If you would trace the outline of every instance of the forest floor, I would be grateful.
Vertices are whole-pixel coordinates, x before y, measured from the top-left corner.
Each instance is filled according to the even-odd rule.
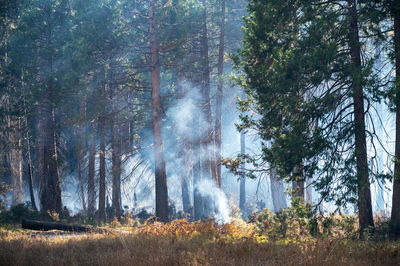
[[[69,234],[57,231],[43,232],[37,232],[13,228],[0,228],[0,265],[151,265],[400,265],[400,243],[386,241],[382,242],[353,240],[332,237],[324,238],[301,237],[276,240],[271,240],[266,237],[255,234],[251,226],[244,223],[234,223],[223,225],[212,223],[202,222],[190,223],[183,220],[177,220],[167,224],[156,223],[149,225],[131,228],[122,228],[123,231],[114,231],[104,234]]]

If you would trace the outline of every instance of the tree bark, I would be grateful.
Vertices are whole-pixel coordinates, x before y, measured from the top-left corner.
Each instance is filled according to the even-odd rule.
[[[105,66],[103,66],[102,69],[103,82],[102,95],[102,101],[101,99],[102,108],[99,120],[100,149],[99,152],[100,153],[99,160],[100,158],[99,167],[99,199],[98,216],[99,222],[106,222],[105,203],[106,205],[106,184],[105,180],[106,176],[105,170],[106,172],[105,152],[106,154],[105,131],[106,121],[105,112],[106,112],[105,108],[106,102],[106,75]]]
[[[22,140],[20,132],[21,130],[20,119],[15,117],[9,117],[9,128],[11,129],[10,138],[9,140],[11,145],[9,153],[9,158],[8,160],[10,165],[10,169],[12,182],[12,205],[20,204],[23,203],[23,188],[22,179],[23,175],[22,166]]]
[[[43,47],[52,47],[53,36],[51,22],[50,24],[52,10],[49,3],[44,3],[44,15],[47,20],[47,27],[40,38],[37,42],[38,54],[38,71],[37,82],[43,86],[44,90],[43,96],[39,101],[39,117],[38,126],[39,138],[38,145],[40,190],[39,195],[42,212],[54,211],[60,214],[62,210],[61,195],[61,187],[58,170],[58,159],[56,141],[57,132],[56,127],[54,104],[54,94],[56,90],[56,86],[54,80],[53,54]]]
[[[193,167],[192,154],[193,156],[192,145],[188,132],[178,132],[179,144],[179,154],[180,158],[184,158],[180,162],[181,184],[181,188],[183,211],[186,213],[190,213],[192,208],[191,207],[190,195],[189,186],[189,181],[191,180]],[[183,78],[180,72],[178,70],[176,83],[177,85],[177,89],[178,101],[182,101],[186,92],[183,87],[182,82]],[[188,125],[191,121],[187,121]]]
[[[84,232],[101,233],[105,233],[109,231],[105,229],[88,226],[79,225],[75,224],[68,224],[58,223],[46,222],[30,220],[22,220],[21,225],[22,228],[25,229],[36,230],[41,231],[58,230],[74,232]]]
[[[222,77],[224,69],[224,59],[225,37],[225,7],[226,1],[222,0],[221,7],[221,21],[219,41],[218,67],[218,77],[219,79],[217,84],[216,105],[216,113],[215,136],[215,146],[216,156],[215,160],[216,170],[216,178],[217,184],[220,188],[222,183],[221,168],[221,162],[222,140],[222,109],[223,89],[224,83]]]
[[[193,132],[192,136],[193,154],[193,212],[194,220],[199,220],[203,218],[204,214],[204,206],[203,202],[204,202],[202,195],[200,193],[200,187],[202,179],[201,163],[201,158],[200,154],[201,148],[201,142],[200,137],[201,139],[200,128],[200,119],[198,115],[193,115]]]
[[[243,217],[246,215],[246,178],[244,172],[245,164],[244,160],[241,164],[242,172],[242,174],[240,178],[240,193],[239,208],[241,209]],[[244,155],[246,151],[245,144],[245,133],[242,131],[240,134],[241,154]]]
[[[113,114],[112,127],[111,132],[112,130],[112,136],[111,141],[112,149],[112,199],[113,217],[120,219],[121,215],[121,197],[120,199],[121,191],[121,137],[120,130],[121,132],[118,110],[118,99],[112,97],[113,104],[112,102],[113,108],[112,112]],[[115,93],[113,86],[110,85],[111,93]]]
[[[167,222],[169,218],[168,198],[168,194],[165,162],[164,153],[164,147],[162,135],[162,110],[160,94],[160,75],[159,52],[159,48],[157,36],[157,24],[155,14],[155,0],[149,0],[149,23],[150,43],[151,65],[152,104],[153,131],[154,143],[154,153],[155,173],[156,215],[160,220],[162,222]]]
[[[200,54],[201,58],[202,78],[201,95],[202,97],[201,110],[204,115],[205,119],[203,127],[202,150],[201,149],[202,163],[202,174],[203,178],[210,178],[216,183],[216,169],[215,162],[213,154],[214,154],[213,132],[212,123],[211,105],[210,96],[210,81],[209,52],[208,38],[207,19],[207,6],[206,0],[203,0],[203,18],[200,41]]]
[[[190,195],[189,188],[188,179],[186,176],[182,178],[182,184],[181,182],[182,190],[182,197],[183,211],[186,213],[190,213],[191,208]]]
[[[36,203],[34,195],[33,180],[32,169],[31,164],[32,166],[31,160],[32,159],[28,158],[27,166],[28,178],[28,182],[29,188],[30,198],[32,209],[36,211],[37,210]],[[30,152],[28,149],[28,155],[30,158]]]
[[[278,177],[274,168],[272,167],[270,176],[271,188],[272,199],[275,213],[276,212],[278,212],[282,209],[287,208],[287,204],[286,197],[284,193],[284,187],[283,183]]]
[[[31,205],[33,209],[33,210],[37,210],[36,199],[35,201],[34,190],[33,174],[32,163],[31,152],[30,137],[30,133],[28,122],[26,102],[25,91],[24,75],[22,74],[21,78],[23,90],[23,105],[24,109],[25,135],[26,140],[27,158],[27,162],[28,182]]]
[[[357,170],[358,202],[360,236],[369,227],[373,227],[374,223],[372,213],[371,197],[369,176],[365,128],[364,101],[362,79],[361,51],[359,38],[358,25],[357,3],[356,0],[348,0],[349,10],[348,16],[350,20],[349,41],[351,61],[354,68],[351,79],[352,79],[352,83],[354,107],[354,125],[355,147]]]
[[[83,173],[82,168],[84,156],[84,145],[83,141],[84,137],[84,131],[83,126],[79,124],[77,130],[78,131],[77,138],[77,171],[79,183],[80,190],[80,194],[83,211],[86,213],[87,209],[84,186]],[[83,119],[85,115],[86,111],[86,103],[84,98],[80,103],[80,118]]]
[[[27,152],[27,163],[28,181],[29,189],[31,205],[33,209],[33,210],[37,210],[36,199],[35,201],[34,191],[33,176],[32,165],[31,152],[29,136],[28,129],[27,120],[25,120],[26,124],[26,130]]]
[[[94,214],[95,210],[95,195],[96,197],[95,188],[95,158],[96,150],[94,138],[95,138],[96,125],[95,127],[96,122],[92,120],[90,127],[89,146],[88,167],[88,188],[87,186],[88,193],[87,191],[88,197],[88,213],[90,214]]]
[[[193,159],[192,146],[186,135],[182,137],[183,145],[183,164],[181,167],[183,171],[182,170],[183,173],[181,177],[181,183],[182,197],[183,211],[186,213],[190,213],[192,208],[191,205],[190,195],[191,195],[189,188],[189,182],[191,179],[193,175]]]
[[[55,135],[55,122],[52,108],[50,107],[51,103],[50,91],[48,91],[45,98],[41,104],[40,109],[40,120],[38,124],[39,134],[39,167],[40,189],[39,198],[40,196],[41,209],[43,212],[50,211],[54,211],[60,214],[62,209],[61,198],[61,190],[58,172],[58,168],[57,151]]]
[[[394,170],[393,193],[392,201],[391,224],[391,231],[392,237],[396,238],[400,238],[400,4],[396,3],[396,1],[392,1],[392,16],[394,20],[394,39],[395,57],[396,79],[396,93],[395,97],[396,111],[396,134],[395,151]]]

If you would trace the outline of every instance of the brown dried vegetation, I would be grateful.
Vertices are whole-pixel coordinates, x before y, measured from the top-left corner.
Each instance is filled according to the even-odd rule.
[[[257,234],[254,225],[237,220],[225,225],[219,225],[211,221],[190,223],[185,220],[176,220],[168,224],[156,223],[132,228],[128,231],[110,234],[74,235],[36,234],[21,232],[1,231],[0,236],[0,265],[398,265],[400,261],[400,244],[393,242],[382,242],[360,241],[337,238],[324,238],[285,239],[278,241],[271,241],[268,237]]]

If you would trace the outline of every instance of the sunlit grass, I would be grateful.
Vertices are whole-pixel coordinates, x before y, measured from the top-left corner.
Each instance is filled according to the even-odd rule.
[[[105,234],[85,234],[79,235],[50,232],[40,233],[29,231],[2,229],[0,233],[0,265],[400,265],[400,244],[396,242],[383,242],[361,241],[337,238],[316,238],[308,237],[293,239],[272,240],[255,232],[254,225],[237,220],[223,226],[212,222],[202,222],[190,223],[183,220],[177,220],[167,224],[156,223],[137,227],[124,227],[122,232],[115,231]]]

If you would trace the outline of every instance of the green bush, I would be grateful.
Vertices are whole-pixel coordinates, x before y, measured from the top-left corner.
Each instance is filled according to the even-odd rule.
[[[36,211],[31,208],[30,203],[27,203],[23,204],[18,204],[13,206],[8,210],[4,209],[0,211],[0,223],[5,224],[11,224],[20,223],[23,219],[27,219],[36,220],[40,218],[40,212]]]

